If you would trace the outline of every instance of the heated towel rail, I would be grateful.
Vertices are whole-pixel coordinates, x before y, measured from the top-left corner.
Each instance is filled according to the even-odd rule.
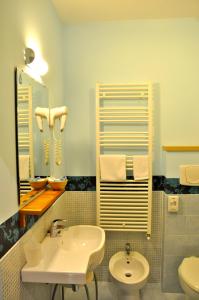
[[[151,233],[152,172],[152,88],[151,83],[132,83],[128,84],[96,84],[96,172],[97,200],[97,224],[108,231],[126,231],[145,232],[149,238]],[[118,182],[104,182],[100,180],[100,154],[126,154],[126,171],[127,177],[126,181]],[[136,181],[133,177],[133,155],[148,155],[149,161],[149,179]]]
[[[34,177],[34,170],[33,147],[33,136],[32,113],[32,90],[31,86],[19,86],[18,89],[17,93],[18,109],[17,113],[18,127],[18,148],[19,154],[25,155],[29,155],[30,160],[29,169],[29,173],[30,177]],[[30,191],[31,191],[31,187],[28,180],[20,180],[20,194],[21,196],[25,194]]]

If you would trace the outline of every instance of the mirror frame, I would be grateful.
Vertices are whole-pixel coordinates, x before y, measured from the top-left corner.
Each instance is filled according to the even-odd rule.
[[[21,208],[23,207],[33,200],[43,192],[46,189],[41,190],[37,190],[39,191],[29,196],[28,195],[27,200],[25,200],[22,204],[21,200],[20,189],[20,178],[19,159],[19,146],[18,127],[18,80],[19,72],[23,72],[26,74],[23,67],[17,66],[14,69],[14,96],[15,98],[14,103],[15,123],[15,142],[16,162],[16,173],[17,193],[17,199],[19,207]],[[27,74],[33,81],[37,82],[35,79],[28,74]],[[46,87],[46,86],[42,81],[41,85],[44,87]]]
[[[18,69],[19,68],[15,67],[14,72],[14,92],[15,98],[14,102],[15,108],[14,106],[15,114],[15,143],[16,151],[16,172],[17,190],[17,196],[18,204],[20,207],[20,187],[19,170],[19,161],[18,156],[19,158],[18,141],[18,124],[17,126],[18,120],[18,113],[17,92],[17,75]]]

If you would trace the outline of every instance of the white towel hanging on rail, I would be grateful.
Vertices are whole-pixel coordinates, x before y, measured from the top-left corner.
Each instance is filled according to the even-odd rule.
[[[124,155],[100,155],[100,170],[101,180],[104,181],[122,181],[126,180],[126,156]]]
[[[30,168],[30,156],[28,155],[19,155],[19,168],[20,180],[27,180],[30,176],[29,170]]]
[[[133,156],[133,171],[134,179],[137,180],[141,180],[148,179],[149,177],[149,166],[148,155],[142,155],[138,156],[137,155]]]

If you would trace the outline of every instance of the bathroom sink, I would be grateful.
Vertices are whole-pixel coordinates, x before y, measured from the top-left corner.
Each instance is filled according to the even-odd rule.
[[[27,264],[24,266],[21,272],[23,282],[55,283],[66,284],[86,284],[89,275],[101,262],[104,256],[105,234],[104,230],[97,226],[85,225],[78,225],[76,226],[72,226],[62,230],[61,235],[53,238],[48,235],[45,237],[42,243],[42,258],[39,263],[39,264],[33,267]]]

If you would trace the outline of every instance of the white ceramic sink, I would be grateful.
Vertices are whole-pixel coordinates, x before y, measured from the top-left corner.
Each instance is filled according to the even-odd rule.
[[[23,282],[57,283],[64,284],[85,284],[89,273],[93,271],[101,262],[104,256],[105,234],[104,230],[97,226],[85,225],[78,225],[76,226],[72,226],[62,231],[61,236],[55,237],[46,236],[42,243],[42,258],[38,265],[33,267],[26,264],[23,268],[21,272]]]

